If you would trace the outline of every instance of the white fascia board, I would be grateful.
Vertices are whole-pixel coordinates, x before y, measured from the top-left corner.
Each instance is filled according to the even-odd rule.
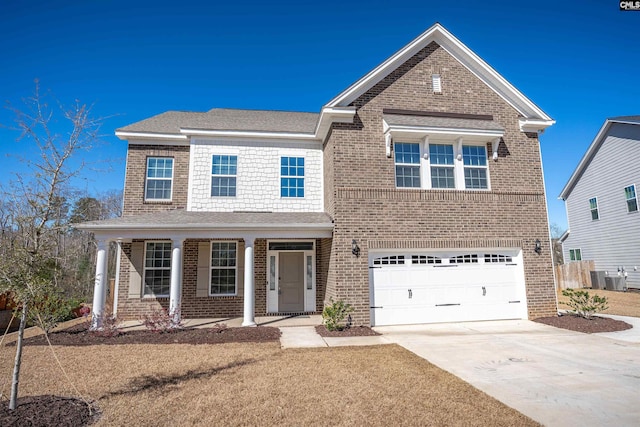
[[[188,136],[184,135],[170,134],[159,133],[139,132],[120,131],[116,131],[115,134],[119,139],[124,140],[129,140],[134,139],[143,140],[147,139],[158,140],[171,140],[172,145],[176,141],[188,141]]]
[[[334,107],[342,105],[347,105],[372,87],[420,50],[432,42],[436,42],[464,66],[479,78],[522,115],[526,117],[535,118],[552,122],[553,120],[470,49],[438,23],[436,23],[426,31],[348,88],[326,104],[326,107]]]
[[[543,120],[537,119],[519,118],[519,127],[521,132],[542,132],[548,127],[555,124],[555,120]]]
[[[315,134],[307,133],[268,132],[244,131],[212,130],[181,128],[181,132],[185,137],[190,136],[226,137],[231,138],[243,138],[266,139],[279,139],[288,140],[309,141],[318,140]]]
[[[356,112],[356,108],[352,106],[347,107],[324,107],[321,112],[320,118],[316,127],[315,134],[318,139],[323,140],[331,126],[332,123],[352,123]]]
[[[571,176],[558,197],[558,199],[566,201],[577,181],[582,174],[584,170],[599,147],[612,122],[614,121],[607,119],[585,153]]]

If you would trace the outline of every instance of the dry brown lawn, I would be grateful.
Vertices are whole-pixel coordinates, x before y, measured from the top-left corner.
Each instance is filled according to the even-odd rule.
[[[282,350],[278,343],[217,345],[126,345],[54,348],[79,390],[98,403],[103,412],[98,426],[260,425],[332,426],[389,425],[443,426],[448,425],[534,426],[538,424],[459,379],[396,345]],[[77,394],[67,382],[52,358],[50,348],[43,346],[28,346],[24,348],[20,387],[21,395],[51,394],[72,396]],[[5,397],[9,391],[14,347],[0,347],[0,386]]]
[[[601,290],[584,289],[591,294],[607,297],[609,309],[602,313],[608,314],[636,317],[640,317],[640,291],[629,291],[625,292]],[[564,303],[570,299],[562,295],[562,291],[560,289],[558,292],[559,309],[569,309],[571,308]]]

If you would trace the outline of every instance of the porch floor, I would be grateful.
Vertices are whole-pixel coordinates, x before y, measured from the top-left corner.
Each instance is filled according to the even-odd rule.
[[[295,326],[314,326],[322,324],[322,315],[283,315],[281,316],[270,316],[256,317],[255,321],[258,326],[288,327]],[[225,324],[229,327],[240,327],[243,320],[242,316],[233,318],[218,318],[184,319],[183,324],[186,327],[201,328],[207,328],[214,327],[219,324]],[[131,330],[141,330],[145,328],[139,320],[123,321],[119,328]]]

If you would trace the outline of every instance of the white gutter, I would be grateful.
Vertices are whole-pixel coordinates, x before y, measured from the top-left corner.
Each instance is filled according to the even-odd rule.
[[[167,139],[174,140],[187,141],[188,139],[187,135],[182,135],[163,133],[138,132],[122,131],[116,131],[115,134],[119,139],[123,140],[127,140],[132,138],[145,139]]]

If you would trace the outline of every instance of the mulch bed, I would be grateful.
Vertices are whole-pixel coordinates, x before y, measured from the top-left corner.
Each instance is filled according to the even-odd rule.
[[[136,344],[222,344],[236,342],[274,342],[280,340],[280,332],[278,328],[265,326],[236,328],[216,327],[197,329],[188,328],[175,330],[171,332],[155,332],[144,330],[122,331],[118,336],[102,336],[98,333],[88,331],[86,324],[80,324],[61,331],[49,333],[49,338],[53,345],[68,346],[111,345]],[[48,345],[44,335],[40,335],[24,339],[24,345]]]
[[[579,332],[588,333],[615,332],[629,329],[633,326],[625,322],[609,318],[593,316],[590,320],[573,314],[563,314],[563,315],[534,319],[535,322],[541,323],[560,328]]]
[[[98,409],[93,405],[90,409],[88,404],[81,400],[75,398],[47,395],[40,396],[28,396],[18,398],[15,410],[9,411],[9,401],[4,401],[0,403],[0,425],[5,426],[33,426],[31,427],[67,426],[71,427],[91,425],[99,419],[100,413]]]
[[[370,327],[362,326],[349,327],[338,331],[330,331],[323,325],[319,325],[315,327],[316,331],[320,336],[325,337],[345,337],[368,336],[375,336],[380,334],[374,331]]]

